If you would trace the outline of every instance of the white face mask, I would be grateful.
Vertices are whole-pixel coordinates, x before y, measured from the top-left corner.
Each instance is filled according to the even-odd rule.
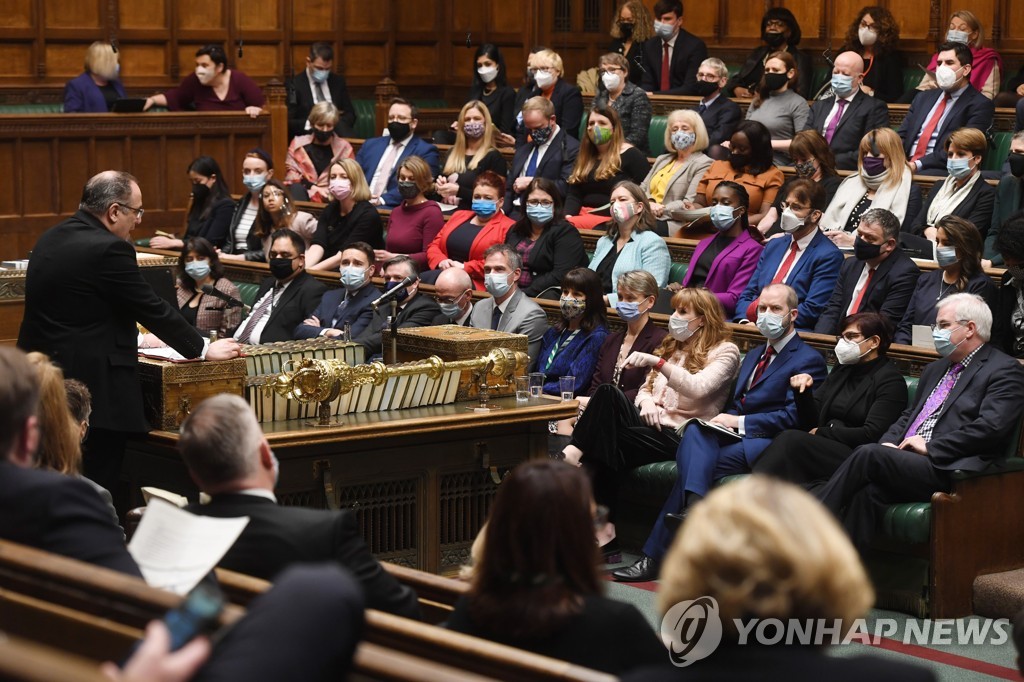
[[[780,227],[784,233],[790,234],[798,230],[806,224],[806,218],[800,218],[793,212],[791,208],[787,207],[783,211],[781,218]]]
[[[669,332],[673,339],[680,342],[686,341],[701,327],[693,324],[697,320],[688,320],[679,316],[678,313],[673,313],[670,317],[668,321]]]
[[[214,76],[213,71],[204,67],[196,67],[195,73],[200,82],[204,85],[208,85],[212,80]]]
[[[535,81],[538,87],[542,89],[546,89],[553,84],[556,78],[555,74],[547,71],[537,71],[535,77]]]
[[[957,71],[946,65],[941,65],[936,70],[935,76],[938,86],[943,90],[950,90],[955,86],[958,80]]]
[[[836,357],[841,365],[848,365],[857,364],[862,357],[871,351],[861,353],[859,344],[841,337],[835,347],[835,351]]]
[[[477,69],[477,72],[481,80],[485,83],[491,83],[496,78],[498,71],[496,67],[482,67]]]
[[[878,35],[876,31],[872,28],[860,27],[858,31],[858,38],[861,44],[866,47],[874,45],[877,41]]]
[[[602,82],[607,90],[612,91],[618,88],[621,83],[621,78],[618,74],[612,73],[604,73],[602,76]]]

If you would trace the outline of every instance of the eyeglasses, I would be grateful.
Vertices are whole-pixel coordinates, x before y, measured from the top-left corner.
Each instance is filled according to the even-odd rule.
[[[868,29],[874,29],[875,25],[874,23],[868,23],[864,21],[860,21],[859,28]]]
[[[602,76],[607,73],[625,72],[621,67],[613,66],[608,66],[598,70],[597,75]]]
[[[944,330],[955,331],[963,327],[963,326],[969,322],[966,320],[955,320],[958,326],[954,327],[951,327],[950,324],[944,323],[939,323],[931,325],[932,331],[940,330]]]
[[[527,206],[534,207],[552,207],[554,202],[549,200],[527,200]]]
[[[859,343],[858,338],[862,340],[864,339],[863,334],[859,332],[848,332],[843,334],[836,336],[836,341],[845,340],[849,342]]]
[[[284,192],[280,190],[269,190],[261,195],[265,199],[285,196]]]
[[[794,211],[800,211],[807,210],[808,207],[800,206],[802,205],[792,203],[782,202],[779,206],[784,210],[788,208]]]
[[[466,292],[464,292],[458,296],[454,297],[444,297],[436,295],[432,298],[439,304],[457,304],[465,296]]]
[[[409,116],[389,115],[388,122],[410,123],[413,119]]]
[[[764,27],[767,29],[773,28],[777,29],[784,30],[788,28],[788,24],[784,21],[778,20],[773,19],[766,22]]]
[[[136,214],[137,218],[141,220],[144,214],[144,209],[140,207],[136,208],[124,203],[120,203],[116,204],[124,208],[130,210]]]

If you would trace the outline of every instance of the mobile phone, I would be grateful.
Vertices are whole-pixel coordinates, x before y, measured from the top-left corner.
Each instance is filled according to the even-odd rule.
[[[191,591],[179,606],[167,612],[162,619],[171,636],[170,651],[177,651],[199,635],[210,634],[216,630],[219,618],[225,606],[225,599],[219,587],[211,581],[204,580]],[[122,668],[141,645],[142,640],[138,640],[121,663]]]

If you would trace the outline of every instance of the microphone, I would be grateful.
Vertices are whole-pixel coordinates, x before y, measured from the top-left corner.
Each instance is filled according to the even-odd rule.
[[[408,276],[406,278],[387,291],[371,303],[372,307],[376,309],[381,305],[385,303],[390,302],[393,298],[397,298],[405,289],[416,281],[416,277]]]
[[[245,307],[245,305],[242,301],[231,296],[217,289],[213,285],[202,285],[201,289],[203,293],[208,294],[224,301],[227,303],[227,307]]]

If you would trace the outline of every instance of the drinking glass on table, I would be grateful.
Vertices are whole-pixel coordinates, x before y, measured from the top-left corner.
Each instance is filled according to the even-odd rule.
[[[530,376],[516,376],[515,381],[516,395],[517,403],[523,403],[528,402],[530,395]]]
[[[570,401],[574,399],[575,377],[570,375],[559,377],[559,383],[561,395],[563,401]]]
[[[529,375],[529,386],[530,396],[533,398],[538,398],[543,394],[543,390],[545,375],[541,372],[534,372]]]

